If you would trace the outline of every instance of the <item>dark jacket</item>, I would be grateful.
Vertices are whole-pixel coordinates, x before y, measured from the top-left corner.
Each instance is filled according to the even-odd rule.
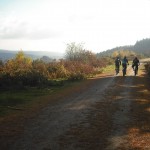
[[[115,63],[116,67],[117,66],[121,65],[121,62],[119,58],[116,58]]]
[[[140,63],[138,59],[136,58],[135,58],[132,63],[133,66],[138,66]]]

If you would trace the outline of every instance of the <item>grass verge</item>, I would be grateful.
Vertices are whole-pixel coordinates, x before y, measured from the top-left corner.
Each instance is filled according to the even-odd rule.
[[[69,92],[68,91],[74,88],[76,91],[76,89],[80,89],[83,87],[76,87],[82,84],[82,82],[84,82],[83,86],[85,83],[86,85],[85,80],[75,81],[68,81],[64,79],[60,80],[55,80],[49,81],[48,86],[44,87],[33,87],[35,88],[28,87],[21,89],[16,89],[16,90],[11,88],[8,90],[0,90],[0,116],[4,116],[17,110],[23,110],[27,108],[31,107],[38,104],[41,105],[42,105],[46,102],[43,101],[49,101],[53,99],[60,93],[66,93],[66,96]],[[105,68],[101,69],[103,70],[102,73],[104,74],[108,74],[112,73],[113,70],[114,72],[114,65],[110,65]],[[61,94],[60,94],[61,96],[63,95]]]
[[[109,65],[103,68],[102,69],[102,73],[107,74],[111,73],[115,71],[115,65]]]
[[[44,87],[42,88],[38,87],[30,88],[32,87],[27,87],[23,89],[18,90],[18,89],[0,90],[0,116],[4,116],[11,112],[15,110],[22,110],[26,107],[31,107],[29,106],[35,103],[39,103],[41,100],[45,99],[45,97],[54,95],[58,93],[59,92],[63,91],[63,90],[75,85],[79,83],[79,81],[74,82],[66,81],[64,80],[62,85],[62,80],[53,82],[53,85],[51,86]]]

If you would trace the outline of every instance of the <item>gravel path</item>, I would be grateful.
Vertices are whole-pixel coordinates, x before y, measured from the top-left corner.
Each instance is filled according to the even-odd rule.
[[[5,150],[92,150],[129,150],[133,149],[131,145],[128,140],[130,139],[129,134],[129,125],[133,116],[131,115],[133,98],[132,93],[134,88],[133,82],[135,78],[132,71],[130,66],[127,73],[127,77],[122,77],[121,72],[119,76],[112,75],[106,76],[102,76],[96,79],[93,79],[92,84],[85,88],[87,90],[82,90],[77,92],[72,95],[63,97],[59,100],[55,102],[51,103],[41,110],[39,114],[31,119],[24,123],[24,131],[20,135],[18,139],[14,141],[11,145],[5,145]]]
[[[78,125],[82,120],[84,120],[86,116],[85,114],[86,114],[90,113],[91,109],[91,105],[92,105],[101,100],[102,95],[109,86],[114,84],[113,81],[114,77],[110,77],[106,78],[102,78],[98,80],[90,87],[85,91],[84,91],[78,95],[77,94],[65,99],[58,104],[58,103],[51,105],[51,104],[42,110],[41,114],[36,118],[32,119],[32,120],[25,128],[23,136],[12,146],[11,145],[11,150],[17,150],[15,149],[24,150],[34,150],[52,149],[56,150],[61,148],[59,144],[59,137],[65,133],[71,125],[76,123],[77,121]]]
[[[123,86],[122,91],[121,91],[117,94],[116,101],[117,99],[117,104],[119,108],[114,114],[113,117],[113,126],[112,131],[110,135],[109,142],[110,142],[108,148],[107,146],[106,150],[115,150],[120,149],[120,148],[123,144],[123,147],[127,150],[128,150],[130,146],[128,144],[128,134],[127,129],[129,122],[131,118],[130,117],[131,104],[132,100],[131,96],[133,83],[133,78],[129,77],[128,76],[133,76],[133,71],[132,73],[131,65],[128,70],[128,75],[124,80],[122,86],[121,84],[122,88]]]

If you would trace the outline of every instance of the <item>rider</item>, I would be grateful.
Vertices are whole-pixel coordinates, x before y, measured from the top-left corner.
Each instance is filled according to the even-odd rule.
[[[125,68],[125,71],[127,67],[127,63],[129,65],[128,60],[125,55],[124,58],[122,60],[122,67]],[[125,74],[126,74],[126,73],[125,72]]]
[[[135,66],[137,69],[137,74],[138,72],[138,67],[140,64],[139,60],[136,56],[133,60],[132,65],[133,71]]]
[[[117,70],[118,68],[118,72],[116,72],[117,75],[119,73],[119,69],[121,64],[120,58],[118,57],[116,57],[115,62],[115,66]]]

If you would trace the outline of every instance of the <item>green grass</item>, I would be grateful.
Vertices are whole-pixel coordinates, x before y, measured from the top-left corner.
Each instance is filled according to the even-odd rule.
[[[0,92],[0,105],[3,106],[15,106],[15,105],[24,103],[31,100],[32,98],[40,96],[47,94],[48,94],[54,90],[50,89],[40,89],[34,88],[30,88],[26,90],[12,90]]]
[[[19,108],[24,108],[25,105],[27,104],[27,105],[35,101],[36,103],[36,101],[39,97],[44,96],[51,95],[68,87],[71,87],[78,84],[79,83],[83,82],[81,81],[76,81],[72,82],[70,81],[66,81],[66,79],[59,79],[55,80],[50,80],[48,81],[48,85],[44,87],[39,87],[33,88],[29,87],[24,89],[18,90],[17,88],[16,90],[11,88],[6,90],[0,90],[0,115],[3,115],[10,111],[10,108],[8,107]],[[102,68],[102,72],[105,73],[109,73],[113,71],[114,71],[114,65],[110,65],[105,68]]]
[[[115,65],[113,64],[114,65],[109,65],[104,68],[102,68],[102,73],[110,73],[115,72]],[[129,61],[129,64],[132,65],[132,61]],[[122,68],[122,65],[119,67]]]
[[[36,97],[42,96],[50,94],[54,91],[56,90],[54,89],[41,89],[33,88],[29,88],[26,90],[14,90],[0,91],[0,115],[4,115],[8,113],[10,110],[10,108],[17,108],[21,106],[21,108],[23,108],[23,104],[24,105],[34,100],[35,100]]]
[[[60,91],[64,89],[75,85],[81,82],[82,81],[71,82],[64,80],[56,80],[58,81],[53,81],[53,83],[50,83],[50,86],[41,88],[31,88],[31,87],[21,90],[10,89],[8,90],[1,90],[0,93],[0,116],[7,115],[11,110],[15,110],[15,109],[16,108],[20,108],[22,109],[26,106],[28,106],[33,102],[34,105],[34,102],[38,102],[39,99],[37,98],[41,97],[51,95]],[[15,108],[11,109],[9,108]]]
[[[115,65],[109,65],[104,68],[102,68],[102,73],[110,73],[114,71],[115,69]]]

